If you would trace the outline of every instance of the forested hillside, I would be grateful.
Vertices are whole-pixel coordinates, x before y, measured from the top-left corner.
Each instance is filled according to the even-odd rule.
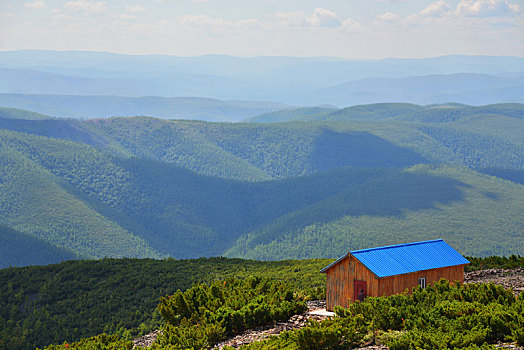
[[[41,265],[60,262],[60,261],[78,258],[71,250],[61,249],[50,243],[37,238],[29,234],[18,232],[0,223],[0,242],[3,242],[0,246],[0,256],[2,260],[0,264],[0,269],[7,266],[28,265]]]
[[[48,119],[52,119],[52,117],[42,114],[14,108],[10,108],[0,107],[0,118],[5,119],[16,119],[35,120]]]
[[[194,260],[108,259],[93,261],[71,261],[55,265],[0,269],[0,349],[32,349],[50,344],[76,340],[104,332],[115,333],[128,337],[146,333],[159,328],[162,323],[159,315],[155,310],[160,297],[190,288],[194,283],[207,282],[233,277],[239,278],[260,277],[284,280],[296,289],[308,290],[318,287],[322,289],[325,283],[325,277],[320,271],[330,260],[262,262],[220,258]]]
[[[282,123],[214,123],[198,121],[164,120],[146,117],[98,119],[84,121],[57,119],[29,120],[19,111],[15,117],[0,118],[0,221],[20,243],[30,237],[63,251],[80,257],[171,257],[182,258],[222,255],[263,259],[335,257],[351,249],[423,239],[441,238],[468,255],[505,255],[524,251],[523,225],[524,193],[521,174],[524,167],[524,131],[523,106],[512,104],[473,107],[453,104],[433,106],[401,104],[376,104],[316,114],[307,109],[301,120]],[[0,266],[29,263],[1,258]]]

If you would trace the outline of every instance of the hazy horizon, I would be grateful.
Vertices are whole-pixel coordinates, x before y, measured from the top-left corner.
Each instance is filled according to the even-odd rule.
[[[0,51],[31,50],[81,50],[145,55],[154,54],[190,57],[214,54],[243,57],[276,56],[309,57],[336,57],[349,59],[422,58],[452,55],[496,55],[524,57],[524,8],[515,0],[440,0],[435,1],[369,0],[351,1],[327,0],[320,3],[310,0],[254,0],[247,3],[237,0],[222,0],[220,6],[213,0],[97,1],[87,0],[28,0],[24,1],[2,0],[0,4]]]
[[[47,49],[31,49],[5,50],[0,48],[0,52],[8,53],[9,52],[36,52],[87,53],[95,53],[115,55],[134,56],[160,56],[184,58],[195,58],[213,56],[221,56],[237,58],[243,58],[247,59],[252,58],[278,58],[331,59],[335,59],[343,61],[376,61],[399,60],[419,60],[440,58],[447,57],[497,57],[520,58],[524,58],[524,53],[521,55],[506,55],[484,54],[446,54],[433,56],[415,57],[404,57],[400,56],[394,57],[395,56],[379,58],[349,58],[338,56],[329,56],[325,55],[311,56],[275,55],[238,55],[214,53],[195,55],[179,55],[175,54],[147,53],[139,54],[101,50],[75,50],[65,49],[61,50]]]

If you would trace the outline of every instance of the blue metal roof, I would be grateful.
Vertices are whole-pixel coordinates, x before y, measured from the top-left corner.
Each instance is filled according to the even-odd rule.
[[[460,265],[469,263],[469,261],[463,257],[443,240],[433,240],[388,246],[350,251],[349,253],[362,263],[378,277],[384,277],[409,273],[417,271]],[[333,263],[320,270],[323,272],[340,261],[346,254]]]

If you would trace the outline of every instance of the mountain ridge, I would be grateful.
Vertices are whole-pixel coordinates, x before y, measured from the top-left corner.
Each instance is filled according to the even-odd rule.
[[[376,104],[333,111],[338,120],[289,121],[282,123],[223,123],[183,120],[165,120],[147,117],[96,119],[82,121],[71,119],[20,120],[27,112],[14,111],[14,118],[0,118],[0,163],[0,223],[17,232],[33,236],[86,258],[109,256],[172,257],[181,258],[222,255],[270,260],[284,258],[335,257],[345,248],[357,249],[377,243],[391,244],[439,236],[469,254],[486,255],[519,253],[524,243],[518,233],[523,224],[519,214],[524,207],[524,188],[520,179],[524,156],[522,105],[500,105],[476,107],[456,105],[430,106]]]
[[[489,101],[496,102],[522,102],[522,94],[508,89],[512,84],[502,84],[513,72],[524,72],[524,58],[500,56],[449,56],[415,59],[356,60],[325,57],[257,57],[209,56],[189,57],[163,56],[140,56],[90,52],[59,52],[47,51],[7,52],[0,52],[0,92],[9,93],[43,94],[52,92],[58,94],[146,96],[196,96],[228,100],[252,100],[275,101],[285,104],[303,106],[329,103],[342,106],[376,102],[402,101],[421,104],[450,101],[484,104]],[[447,81],[446,86],[450,87],[458,84],[457,80],[445,75],[464,74],[489,75],[498,81],[501,90],[481,88],[482,98],[475,99],[475,93],[459,90],[448,96],[445,89],[434,91],[431,77],[425,77],[425,82],[414,89],[408,86],[394,93],[382,90],[387,79],[400,79],[397,84],[408,77],[439,75]],[[374,85],[370,94],[359,95],[342,91],[323,94],[322,90],[366,79],[383,79]],[[480,85],[471,83],[478,91]],[[404,98],[406,94],[413,95],[408,99]]]

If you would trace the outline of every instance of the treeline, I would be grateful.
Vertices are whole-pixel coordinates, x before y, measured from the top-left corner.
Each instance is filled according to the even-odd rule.
[[[162,324],[160,315],[155,310],[161,297],[174,294],[178,290],[185,291],[196,283],[215,281],[233,277],[243,279],[250,277],[267,278],[284,281],[295,289],[322,296],[325,284],[325,276],[319,272],[330,260],[264,262],[221,258],[191,260],[111,259],[80,261],[69,261],[55,265],[0,269],[0,349],[28,350],[54,343],[71,342],[102,333],[118,334],[127,339],[158,329]]]
[[[477,257],[465,257],[470,261],[469,265],[465,266],[465,271],[473,271],[477,270],[493,268],[504,269],[514,269],[518,267],[524,267],[524,256],[516,255],[512,255],[510,256],[503,256]]]

